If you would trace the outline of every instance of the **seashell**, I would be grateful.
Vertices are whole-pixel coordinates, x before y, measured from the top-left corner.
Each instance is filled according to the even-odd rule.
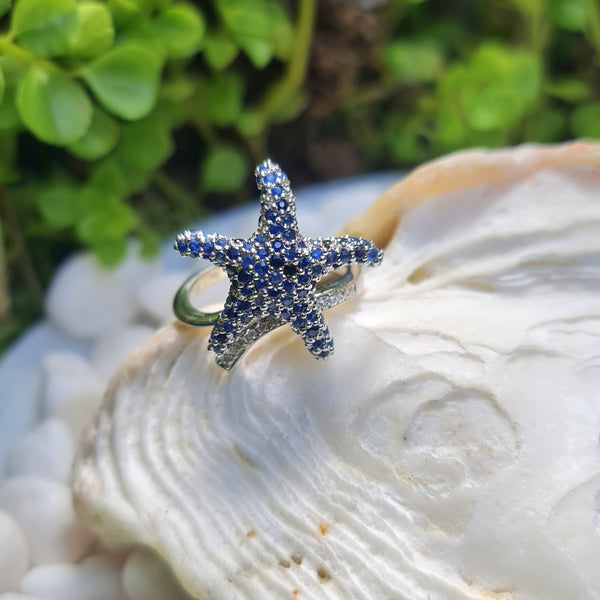
[[[175,324],[164,327],[125,362],[111,382],[96,424],[87,431],[73,479],[77,512],[110,543],[143,543],[165,558],[190,596],[218,600],[294,598],[410,600],[553,600],[600,598],[600,402],[600,145],[581,143],[547,148],[528,146],[496,152],[472,151],[449,156],[416,170],[349,223],[344,232],[357,233],[387,247],[382,267],[362,274],[363,292],[358,298],[326,313],[336,344],[336,354],[327,362],[315,362],[292,332],[282,328],[260,340],[231,373],[222,372],[206,350],[208,331]]]

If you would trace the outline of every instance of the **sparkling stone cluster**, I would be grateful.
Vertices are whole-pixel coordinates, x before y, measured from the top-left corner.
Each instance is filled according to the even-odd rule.
[[[317,284],[324,275],[341,267],[353,264],[378,265],[384,254],[366,239],[346,236],[310,239],[302,237],[298,230],[294,197],[286,174],[269,159],[257,166],[255,174],[261,202],[261,212],[257,230],[248,240],[228,238],[222,235],[187,231],[177,237],[174,247],[181,255],[208,260],[224,269],[228,275],[231,285],[224,307],[211,333],[209,346],[217,355],[217,363],[228,369],[252,342],[262,335],[284,323],[288,323],[304,342],[307,348],[316,358],[325,359],[333,352],[333,342],[326,323],[321,313],[321,309],[340,303],[334,292],[326,294],[320,300]],[[353,291],[345,289],[341,293],[352,295]]]

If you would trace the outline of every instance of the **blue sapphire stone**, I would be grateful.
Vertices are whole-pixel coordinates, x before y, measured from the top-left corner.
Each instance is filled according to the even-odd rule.
[[[281,197],[283,193],[283,189],[281,186],[277,185],[278,186],[273,187],[271,191],[273,196],[276,197]]]
[[[298,328],[300,329],[306,326],[306,319],[302,318],[298,318],[294,321],[294,325]]]
[[[304,304],[298,303],[293,306],[293,312],[296,314],[301,314],[304,312],[305,308]]]
[[[288,260],[294,260],[296,257],[296,252],[295,248],[290,248],[286,250],[285,255]]]
[[[266,237],[263,235],[259,234],[255,236],[254,241],[255,239],[255,244],[262,245],[266,242]]]
[[[200,241],[196,239],[191,239],[189,245],[191,252],[197,254],[199,251],[201,246]]]
[[[286,178],[287,176],[284,171],[279,170],[277,173],[277,177],[281,179]]]
[[[283,229],[282,225],[274,224],[269,227],[269,233],[274,236],[281,236],[283,233]]]
[[[311,252],[311,256],[313,259],[314,260],[318,260],[322,257],[322,253],[323,254],[321,250],[317,248]]]
[[[285,200],[280,200],[277,202],[277,206],[281,212],[287,209],[287,202],[286,204]]]
[[[265,248],[261,247],[257,249],[257,254],[260,258],[264,258],[268,255],[268,251]]]
[[[292,214],[286,213],[282,218],[282,222],[285,226],[289,226],[293,224],[294,222],[294,218]]]
[[[259,316],[262,314],[262,310],[257,306],[252,310],[252,314],[255,316]]]
[[[313,348],[321,348],[324,344],[324,340],[320,339],[322,340],[315,340],[312,345]]]
[[[362,246],[358,246],[355,250],[355,257],[359,260],[363,260],[365,256],[366,252],[364,247]]]
[[[241,311],[247,311],[251,309],[251,304],[249,301],[243,300],[238,300],[236,304],[237,308]]]
[[[292,305],[294,301],[293,297],[291,296],[286,296],[282,298],[281,302],[284,306],[288,307]]]
[[[276,220],[277,216],[278,216],[276,211],[271,210],[267,210],[265,213],[265,219],[268,221],[272,222]]]
[[[264,296],[260,295],[256,295],[258,296],[254,299],[254,303],[256,306],[260,306],[264,305],[265,300]]]
[[[253,278],[252,274],[247,270],[243,269],[239,271],[238,276],[238,280],[242,283],[249,283]]]
[[[276,298],[280,296],[280,291],[276,288],[270,288],[268,291],[268,293],[269,297],[274,298]]]
[[[223,238],[218,238],[215,242],[216,245],[220,247],[224,247],[226,244],[226,240]]]
[[[252,250],[253,247],[251,243],[246,241],[246,242],[243,243],[243,248],[248,251]]]
[[[188,249],[187,243],[183,240],[179,240],[177,243],[177,248],[180,253],[186,253]]]
[[[268,165],[263,163],[258,168],[259,173],[263,175],[268,173],[269,172],[269,168]]]
[[[376,260],[378,258],[379,254],[378,250],[376,248],[372,248],[367,254],[367,259],[372,262]]]
[[[227,318],[230,319],[236,318],[235,317],[236,315],[234,310],[231,308],[227,308],[222,311],[222,315]]]
[[[205,242],[202,247],[202,250],[205,255],[209,255],[213,252],[214,248],[214,244],[211,242]]]
[[[248,254],[247,254],[242,257],[242,259],[241,263],[243,268],[247,269],[253,266],[254,264],[254,259],[252,255]]]
[[[307,257],[302,257],[299,261],[298,266],[300,269],[304,269],[308,268],[311,264],[311,260]]]
[[[233,247],[230,247],[227,252],[228,257],[232,260],[237,260],[240,256],[240,252],[237,248]]]
[[[224,264],[226,257],[226,256],[225,252],[221,251],[220,251],[216,253],[215,258],[215,262],[220,265]]]
[[[253,291],[252,289],[246,286],[246,287],[241,288],[240,292],[241,294],[242,295],[247,297],[251,295],[252,295]]]
[[[254,284],[256,290],[259,291],[267,287],[268,284],[266,279],[259,278],[261,279],[256,280]]]
[[[227,343],[228,339],[228,336],[225,334],[218,334],[214,336],[214,338],[215,340],[220,343],[223,344]]]
[[[276,181],[276,174],[271,172],[271,173],[266,174],[263,178],[264,183],[268,184],[270,185],[275,183]]]
[[[221,324],[223,328],[226,332],[231,333],[234,331],[234,327],[232,323],[229,321],[225,321]]]
[[[310,276],[306,274],[302,274],[298,276],[298,282],[302,285],[303,285],[307,284],[310,280]]]
[[[330,252],[327,256],[327,262],[329,265],[333,265],[337,262],[338,258],[338,256],[336,252]]]
[[[351,252],[346,249],[342,249],[340,253],[340,260],[344,263],[348,263],[351,259]]]
[[[289,320],[291,316],[291,313],[287,310],[282,310],[280,314],[283,319],[285,320]]]
[[[285,292],[291,293],[293,292],[296,286],[295,285],[292,281],[287,280],[283,282],[283,288]]]
[[[317,265],[313,267],[312,270],[313,275],[318,276],[322,275],[323,271],[322,267],[319,265]]]
[[[261,259],[254,267],[254,271],[259,275],[266,275],[268,271],[268,268],[266,264]]]
[[[317,336],[319,332],[319,328],[315,326],[308,329],[305,333],[306,336],[309,337],[315,337]]]
[[[282,256],[278,254],[276,254],[271,257],[270,261],[270,265],[274,268],[281,268],[285,263],[285,262]]]
[[[315,322],[319,319],[319,313],[316,311],[311,311],[307,316],[307,317],[310,321]]]
[[[282,275],[278,272],[274,272],[270,273],[269,278],[270,283],[274,285],[278,285],[282,280]]]
[[[296,265],[292,264],[286,264],[283,269],[285,275],[290,277],[296,275],[297,271],[297,269]]]
[[[277,240],[273,242],[272,243],[271,245],[274,250],[278,252],[282,250],[284,247],[283,241]]]
[[[300,289],[297,291],[297,295],[299,298],[303,298],[307,296],[308,292],[308,291],[304,289]]]
[[[296,232],[292,229],[288,229],[290,230],[286,230],[283,234],[283,236],[286,240],[291,241],[296,239]]]

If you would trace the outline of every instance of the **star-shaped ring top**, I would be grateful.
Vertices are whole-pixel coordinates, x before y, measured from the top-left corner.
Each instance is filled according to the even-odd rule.
[[[356,237],[307,238],[300,235],[296,214],[295,199],[286,174],[270,159],[258,165],[255,171],[257,186],[260,192],[261,212],[256,232],[248,239],[229,238],[221,235],[187,231],[177,237],[174,247],[181,255],[208,260],[225,271],[231,284],[224,308],[217,318],[210,336],[209,348],[217,354],[217,362],[225,368],[229,368],[253,340],[277,326],[288,323],[300,337],[309,351],[318,359],[324,359],[333,353],[333,341],[322,313],[322,305],[319,301],[319,281],[327,274],[341,267],[352,265],[379,265],[384,255],[372,242]]]

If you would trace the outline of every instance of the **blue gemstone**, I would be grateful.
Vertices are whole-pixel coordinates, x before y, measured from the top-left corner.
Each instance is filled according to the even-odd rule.
[[[287,203],[283,200],[279,200],[277,203],[277,207],[282,211],[286,210],[287,206]]]
[[[292,264],[286,264],[284,267],[284,274],[289,277],[295,276],[297,272],[297,268],[296,265]]]
[[[263,275],[267,274],[268,270],[268,268],[264,261],[260,261],[255,265],[254,270],[258,275]]]
[[[240,291],[241,295],[248,297],[248,296],[252,295],[253,291],[251,288],[247,287],[243,287]]]
[[[257,306],[261,306],[264,305],[265,300],[263,295],[258,295],[257,296],[254,300],[254,304]]]
[[[222,324],[223,329],[227,332],[230,333],[234,331],[234,327],[232,323],[229,321],[224,321]]]
[[[202,250],[205,255],[209,255],[213,252],[214,248],[214,244],[211,242],[205,242],[202,247]]]
[[[286,178],[287,176],[284,171],[279,170],[277,173],[277,177],[281,179]]]
[[[246,312],[240,313],[239,319],[242,324],[247,324],[251,319],[250,312],[251,314],[251,306]]]
[[[269,297],[274,298],[276,298],[280,296],[280,291],[276,288],[270,288],[268,291],[268,293]]]
[[[315,337],[317,336],[319,332],[319,328],[315,326],[310,328],[305,332],[305,335],[308,337]]]
[[[355,257],[359,260],[363,260],[365,256],[366,252],[364,247],[360,246],[355,249]]]
[[[300,269],[304,269],[308,268],[311,264],[311,260],[307,257],[302,257],[299,261],[298,265]]]
[[[283,228],[282,226],[277,224],[274,224],[269,227],[269,233],[274,236],[281,236],[283,232]]]
[[[274,184],[276,181],[276,174],[271,172],[271,173],[266,174],[263,179],[263,181],[267,184]]]
[[[318,276],[320,276],[323,272],[323,270],[321,266],[317,265],[313,267],[312,270],[313,275]]]
[[[256,280],[254,284],[256,290],[260,291],[261,290],[265,288],[268,284],[266,279],[260,279]]]
[[[234,310],[232,308],[228,308],[222,311],[223,316],[229,319],[231,319],[235,318],[236,314]]]
[[[180,253],[186,253],[188,249],[188,247],[185,241],[183,240],[179,240],[177,243],[177,248]]]
[[[337,262],[338,258],[338,256],[336,252],[330,252],[327,256],[327,262],[329,265],[333,265]]]
[[[274,272],[270,273],[269,278],[270,283],[274,285],[278,285],[282,280],[282,275],[278,272]]]
[[[304,318],[297,318],[296,320],[295,318],[294,324],[296,327],[300,329],[306,326],[306,319]]]
[[[298,248],[302,249],[306,248],[306,244],[302,239],[298,244]]]
[[[320,352],[319,355],[321,358],[325,358],[329,356],[330,352],[330,350],[324,350]]]
[[[247,270],[243,269],[239,271],[238,276],[238,280],[242,283],[249,283],[253,278],[252,274]]]
[[[222,247],[226,245],[226,240],[223,238],[218,238],[215,242],[216,245]]]
[[[257,249],[257,254],[260,258],[264,258],[268,255],[268,251],[264,248],[263,249],[262,247]]]
[[[286,240],[291,241],[296,239],[296,233],[294,230],[290,229],[291,230],[286,230],[283,235]]]
[[[200,241],[196,239],[192,239],[189,245],[191,252],[197,254],[199,251],[201,246]]]
[[[243,244],[243,248],[248,251],[252,250],[253,246],[252,245],[250,242],[244,242]]]
[[[240,256],[240,252],[237,248],[233,247],[230,247],[227,252],[228,257],[232,260],[237,260]]]
[[[304,304],[296,303],[293,308],[293,312],[296,314],[300,314],[304,312],[305,308],[305,306]]]
[[[311,252],[311,256],[313,259],[314,260],[319,260],[322,256],[322,252],[321,250],[317,248]]]
[[[243,300],[238,300],[236,304],[238,310],[243,311],[247,311],[251,309],[251,304],[249,301]]]
[[[290,318],[291,314],[288,310],[282,310],[280,314],[281,316],[284,320],[288,320]]]
[[[225,262],[226,256],[225,252],[220,251],[216,253],[215,257],[215,261],[218,265],[222,265]]]
[[[270,265],[274,268],[278,268],[282,267],[285,263],[285,262],[282,256],[278,254],[276,254],[271,257],[270,261]]]
[[[298,276],[298,282],[302,285],[303,285],[307,284],[310,280],[310,276],[306,274],[302,274]]]
[[[282,241],[278,240],[274,241],[271,245],[272,246],[274,250],[278,252],[282,250],[284,246]]]
[[[294,300],[292,296],[285,296],[281,301],[282,304],[287,307],[291,306],[293,304]]]
[[[315,311],[311,311],[307,316],[307,317],[310,321],[314,322],[318,321],[320,312]]]
[[[214,336],[214,338],[215,340],[220,343],[223,344],[227,343],[228,339],[228,336],[225,334],[218,334]]]
[[[282,218],[282,223],[287,226],[289,226],[293,224],[294,222],[294,218],[292,214],[286,213]]]
[[[256,235],[254,239],[255,243],[256,244],[260,245],[264,245],[266,239],[264,235],[259,234],[257,235]]]
[[[296,252],[295,248],[288,248],[285,253],[285,257],[289,260],[293,260],[296,256]]]
[[[265,219],[272,222],[276,220],[277,216],[277,212],[272,210],[267,210],[265,213]]]
[[[283,189],[281,186],[277,185],[278,186],[273,187],[271,191],[273,196],[276,197],[280,197],[283,193]]]
[[[300,289],[297,291],[297,295],[299,298],[303,298],[307,296],[308,292],[308,291],[304,289]]]
[[[367,259],[372,262],[376,260],[378,258],[379,254],[377,248],[372,248],[367,254]]]
[[[266,163],[262,163],[258,168],[259,173],[264,175],[265,174],[269,172],[269,168],[267,164]]]
[[[324,344],[324,340],[320,339],[322,340],[315,340],[312,345],[313,348],[321,348]]]
[[[344,263],[348,263],[351,259],[351,253],[346,249],[342,249],[340,253],[340,260]]]
[[[252,255],[248,254],[247,254],[242,257],[242,262],[241,260],[242,267],[247,268],[245,269],[249,268],[254,265],[254,259]]]
[[[262,310],[258,307],[256,307],[252,310],[252,314],[255,316],[259,316],[262,314]]]
[[[294,291],[295,287],[295,284],[291,281],[287,280],[283,282],[283,288],[286,292],[290,293]]]

